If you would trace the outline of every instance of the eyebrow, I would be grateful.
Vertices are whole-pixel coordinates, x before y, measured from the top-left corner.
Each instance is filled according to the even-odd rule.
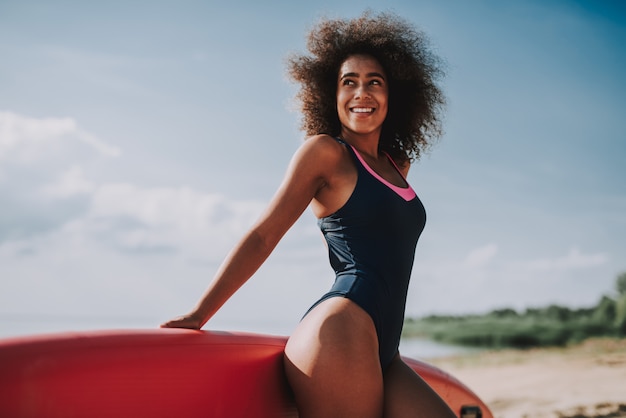
[[[371,72],[366,74],[366,76],[369,78],[374,77],[378,77],[383,79],[384,81],[385,79],[385,78],[381,73],[375,72]],[[340,79],[341,80],[347,77],[358,77],[359,75],[358,73],[354,72],[348,72],[350,73],[346,73],[341,76]]]

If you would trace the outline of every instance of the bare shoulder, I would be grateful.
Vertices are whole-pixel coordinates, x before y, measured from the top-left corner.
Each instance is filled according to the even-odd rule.
[[[306,166],[313,165],[316,169],[325,171],[329,169],[331,170],[336,169],[338,165],[345,164],[347,153],[345,147],[329,135],[322,134],[307,138],[295,154],[294,159],[297,164]]]
[[[332,137],[325,134],[319,134],[307,138],[301,148],[302,148],[305,153],[314,155],[315,156],[323,156],[329,158],[341,158],[344,154],[345,147]]]
[[[358,174],[354,161],[347,147],[329,135],[316,135],[306,140],[302,147],[306,162],[302,165],[310,167],[308,173],[313,173],[320,182],[311,205],[313,211],[316,217],[320,218],[335,212],[344,205],[352,193],[357,182]]]

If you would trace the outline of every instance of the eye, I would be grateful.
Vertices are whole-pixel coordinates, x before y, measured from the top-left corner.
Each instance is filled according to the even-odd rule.
[[[350,86],[355,84],[353,80],[349,79],[345,79],[342,81],[342,85],[345,86]]]
[[[382,80],[376,79],[372,80],[370,82],[371,85],[383,85]]]

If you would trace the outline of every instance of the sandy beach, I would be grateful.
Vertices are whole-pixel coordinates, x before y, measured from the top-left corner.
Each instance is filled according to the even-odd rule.
[[[626,417],[626,340],[596,339],[572,347],[543,349],[491,351],[429,361],[454,375],[478,394],[492,410],[495,418],[545,418]]]

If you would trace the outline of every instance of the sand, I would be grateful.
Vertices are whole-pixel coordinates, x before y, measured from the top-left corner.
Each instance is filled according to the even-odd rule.
[[[430,362],[455,376],[473,390],[491,409],[495,418],[520,418],[524,417],[543,418],[626,417],[626,339],[595,339],[573,347],[546,349],[493,351],[455,357],[431,360]]]

